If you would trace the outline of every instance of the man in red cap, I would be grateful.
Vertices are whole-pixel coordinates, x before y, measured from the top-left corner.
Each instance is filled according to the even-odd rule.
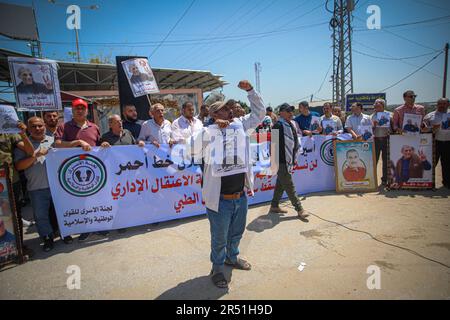
[[[76,99],[72,101],[72,109],[73,119],[70,121],[60,125],[56,131],[55,136],[55,148],[69,148],[80,147],[85,151],[90,151],[92,147],[100,145],[100,131],[97,125],[91,122],[87,118],[88,110],[88,106],[87,102],[81,99]],[[90,233],[84,233],[79,236],[78,241],[85,241],[89,237]]]
[[[67,148],[80,147],[85,151],[90,151],[91,147],[100,145],[100,131],[97,125],[87,120],[88,108],[87,102],[81,99],[72,100],[72,107],[73,119],[59,126],[55,134],[55,146],[58,148]]]

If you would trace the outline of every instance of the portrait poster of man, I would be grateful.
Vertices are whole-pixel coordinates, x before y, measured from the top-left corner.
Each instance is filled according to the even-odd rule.
[[[8,134],[12,134],[19,133],[20,129],[17,128],[17,123],[19,120],[16,112],[14,108],[14,107],[7,105],[1,105],[0,103],[0,133]]]
[[[335,121],[331,120],[323,119],[325,120],[322,120],[323,133],[327,135],[329,135],[336,132],[337,130],[337,126]]]
[[[389,128],[390,126],[390,114],[387,112],[379,112],[378,111],[377,116],[378,127],[382,127]]]
[[[0,268],[10,263],[15,263],[19,261],[18,236],[13,220],[16,217],[13,213],[13,208],[10,199],[12,199],[9,193],[9,182],[7,178],[7,172],[5,168],[1,167],[0,170]]]
[[[159,93],[158,85],[152,71],[147,59],[143,58],[135,58],[123,61],[122,60],[122,65],[132,91],[135,98],[154,93]]]
[[[377,190],[377,180],[375,163],[375,152],[373,142],[355,141],[342,141],[334,140],[334,154],[336,185],[336,192],[368,192]]]
[[[311,120],[310,129],[312,132],[317,133],[319,129],[320,125],[320,117],[314,116],[312,116]]]
[[[392,176],[390,180],[390,188],[399,189],[397,188],[414,189],[429,189],[434,188],[435,184],[434,177],[433,156],[433,141],[432,134],[421,134],[416,136],[402,135],[394,135],[390,136],[389,151],[389,161],[390,171]]]
[[[449,124],[450,120],[450,114],[448,113],[442,117],[441,128],[443,130],[450,130]]]
[[[18,111],[43,111],[62,110],[61,96],[57,70],[57,66],[56,61],[31,58],[8,57],[11,78],[14,84]]]
[[[249,149],[246,146],[248,142],[247,138],[237,126],[233,123],[225,129],[221,129],[216,125],[210,126],[211,132],[213,132],[211,155],[210,159],[212,167],[212,175],[216,177],[223,177],[248,172],[248,160],[249,154],[245,151]]]
[[[421,115],[411,114],[404,114],[403,125],[403,132],[406,134],[419,135],[420,133],[420,129],[422,121],[422,117]]]
[[[372,126],[368,125],[370,126],[359,126],[358,128],[358,132],[361,136],[364,141],[373,141],[373,131]]]

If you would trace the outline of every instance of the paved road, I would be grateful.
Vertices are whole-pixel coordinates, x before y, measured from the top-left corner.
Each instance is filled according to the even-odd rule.
[[[450,299],[450,197],[450,192],[441,186],[440,169],[437,174],[438,191],[416,192],[379,192],[364,194],[338,195],[334,193],[320,193],[308,195],[303,201],[304,206],[314,214],[307,223],[297,220],[292,209],[287,215],[268,214],[269,205],[250,208],[247,229],[241,244],[241,254],[254,264],[252,272],[226,270],[232,282],[228,291],[216,289],[209,280],[209,225],[206,218],[200,217],[134,228],[122,236],[113,231],[107,238],[98,238],[88,243],[65,245],[58,241],[53,252],[47,254],[41,251],[34,228],[28,231],[26,243],[36,251],[34,261],[0,272],[0,299]],[[69,290],[66,285],[68,275],[65,270],[71,265],[78,265],[81,271],[81,290]],[[381,289],[369,290],[367,284],[369,266],[379,266]],[[302,272],[297,269],[302,262],[307,263]]]

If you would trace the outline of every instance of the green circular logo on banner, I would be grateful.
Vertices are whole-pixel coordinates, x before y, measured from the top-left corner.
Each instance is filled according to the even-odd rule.
[[[71,195],[79,197],[87,197],[95,194],[105,186],[107,178],[106,169],[102,161],[96,157],[87,154],[85,155],[79,155],[66,159],[61,165],[58,171],[59,181],[62,188]]]
[[[322,161],[326,164],[330,166],[334,166],[334,157],[333,144],[333,140],[326,140],[321,146],[320,153]]]

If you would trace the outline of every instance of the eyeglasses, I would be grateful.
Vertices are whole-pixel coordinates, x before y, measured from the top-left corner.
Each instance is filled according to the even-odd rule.
[[[410,95],[406,97],[410,98],[415,98],[418,96],[416,95]]]

